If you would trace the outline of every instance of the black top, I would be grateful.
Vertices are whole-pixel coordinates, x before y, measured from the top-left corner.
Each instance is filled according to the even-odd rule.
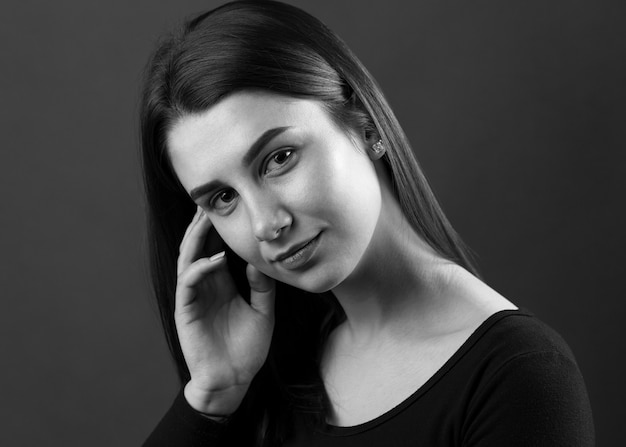
[[[285,447],[420,446],[526,446],[565,446],[569,447],[594,446],[594,430],[590,406],[583,379],[570,349],[558,334],[527,311],[500,311],[486,320],[445,364],[441,369],[413,394],[396,407],[371,421],[352,427],[339,427],[328,425],[313,431],[297,416],[293,437],[285,443]],[[150,447],[171,446],[190,447],[228,445],[220,424],[207,419],[192,409],[180,393],[172,406],[143,446]]]

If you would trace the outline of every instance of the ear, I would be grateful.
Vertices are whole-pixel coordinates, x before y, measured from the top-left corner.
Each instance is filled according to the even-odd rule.
[[[386,151],[386,149],[382,141],[377,133],[372,133],[366,140],[367,149],[368,155],[373,162],[383,157]]]

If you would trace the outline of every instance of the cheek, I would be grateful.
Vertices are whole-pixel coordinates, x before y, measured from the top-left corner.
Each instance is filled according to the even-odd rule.
[[[369,234],[377,222],[381,204],[381,195],[379,182],[374,167],[366,157],[353,151],[333,164],[335,169],[327,171],[331,173],[321,183],[324,188],[328,208],[333,210],[344,225],[346,230],[353,231],[364,231]]]
[[[240,222],[232,219],[227,219],[222,222],[215,222],[214,225],[216,230],[226,245],[242,259],[249,263],[255,263],[258,255],[257,246],[252,238],[245,232],[247,231]]]

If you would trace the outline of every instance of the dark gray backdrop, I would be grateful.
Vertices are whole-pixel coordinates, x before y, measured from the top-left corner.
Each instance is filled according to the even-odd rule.
[[[293,1],[323,19],[345,39],[375,75],[388,96],[452,222],[476,252],[487,282],[518,304],[531,310],[558,330],[572,346],[587,382],[595,415],[599,445],[617,445],[622,433],[624,392],[624,238],[626,60],[625,9],[619,2],[570,0],[550,1],[343,1],[319,2]],[[144,257],[143,207],[137,149],[136,112],[140,73],[155,38],[185,16],[217,5],[215,1],[8,1],[0,18],[1,168],[1,293],[0,446],[107,446],[138,445],[155,425],[178,389],[150,296]]]

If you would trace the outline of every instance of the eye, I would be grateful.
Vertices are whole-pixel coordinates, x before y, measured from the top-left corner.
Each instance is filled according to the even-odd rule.
[[[280,168],[284,165],[289,162],[292,156],[294,151],[290,149],[284,149],[286,150],[281,150],[272,154],[269,158],[265,168],[265,173],[268,173]]]
[[[220,191],[214,195],[211,199],[209,203],[210,207],[216,210],[224,210],[228,208],[233,201],[235,201],[238,195],[234,190],[230,189],[226,189]]]

